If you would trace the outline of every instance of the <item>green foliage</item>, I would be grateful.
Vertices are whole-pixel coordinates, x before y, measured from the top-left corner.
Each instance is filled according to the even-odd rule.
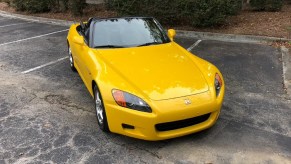
[[[261,11],[280,11],[282,9],[283,5],[283,0],[251,0],[250,3],[250,4],[253,8],[254,10]]]
[[[105,0],[107,7],[110,9],[116,10],[121,16],[153,16],[160,20],[162,22],[167,22],[170,24],[175,24],[175,22],[179,20],[177,19],[180,15],[180,10],[178,1],[170,0]]]
[[[50,10],[49,7],[50,1],[48,0],[40,0],[42,1],[36,0],[25,0],[24,2],[24,6],[26,10],[27,11],[33,13],[35,13],[46,12]]]
[[[228,15],[236,15],[242,10],[242,6],[243,2],[242,0],[226,0],[226,10],[228,11],[226,11]]]
[[[17,9],[15,10],[22,11],[27,11],[33,13],[44,12],[49,11],[49,8],[50,0],[40,0],[42,1],[36,0],[12,0],[12,2],[13,6]]]
[[[106,0],[106,4],[109,9],[115,10],[122,16],[152,16],[156,18],[163,23],[171,25],[172,24],[181,24],[186,22],[187,24],[199,27],[212,26],[223,24],[226,19],[228,15],[233,15],[238,13],[241,9],[241,0]]]
[[[283,0],[266,0],[266,10],[269,11],[280,11],[282,9],[283,5]]]
[[[195,0],[197,1],[193,1],[189,7],[191,24],[197,27],[207,27],[212,26],[219,25],[223,24],[226,19],[227,15],[226,2],[225,0]]]
[[[50,0],[50,4],[49,5],[50,11],[55,12],[66,12],[69,8],[69,0]]]
[[[265,9],[266,1],[267,0],[251,0],[250,3],[251,6],[256,10],[261,11]]]
[[[59,10],[63,12],[68,10],[69,8],[69,0],[58,0],[58,2]]]
[[[23,2],[25,1],[23,0],[12,0],[12,2],[11,2],[13,7],[18,11],[25,11],[25,7]]]
[[[83,10],[86,6],[85,0],[9,0],[12,2],[12,6],[16,8],[17,11],[27,11],[33,13],[38,13],[50,11],[54,11],[56,12],[61,11],[63,12],[68,10],[69,9],[71,10],[74,15],[81,15],[83,14]]]
[[[83,15],[83,10],[86,6],[86,1],[84,0],[71,0],[70,3],[70,7],[69,7],[74,15],[76,16],[81,15]]]

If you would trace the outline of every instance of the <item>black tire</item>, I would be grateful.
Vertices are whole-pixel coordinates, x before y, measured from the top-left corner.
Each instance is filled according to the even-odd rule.
[[[70,67],[73,72],[76,72],[76,69],[74,65],[74,61],[71,49],[69,45],[68,46],[68,53],[69,57]]]
[[[110,131],[108,125],[106,114],[106,113],[103,102],[100,92],[97,86],[95,84],[94,89],[94,102],[95,106],[96,114],[97,121],[100,129],[105,132],[109,132]]]

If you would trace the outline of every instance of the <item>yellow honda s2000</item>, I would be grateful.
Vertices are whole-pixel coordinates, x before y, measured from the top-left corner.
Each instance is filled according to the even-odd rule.
[[[190,53],[173,41],[175,34],[175,30],[169,30],[167,34],[161,26],[154,18],[140,17],[129,17],[125,18],[91,19],[85,23],[75,24],[71,26],[67,38],[70,61],[70,65],[73,70],[77,70],[90,93],[94,98],[97,119],[100,128],[104,131],[108,131],[146,140],[160,140],[172,138],[189,134],[211,127],[216,121],[220,113],[224,95],[225,89],[224,81],[221,73],[215,66],[204,60]]]

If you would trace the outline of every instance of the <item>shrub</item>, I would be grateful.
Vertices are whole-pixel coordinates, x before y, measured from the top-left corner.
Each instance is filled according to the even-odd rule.
[[[75,16],[82,15],[83,15],[83,10],[86,6],[86,1],[84,0],[71,0],[70,5],[70,7],[69,7],[72,12]]]
[[[21,11],[27,11],[33,13],[45,12],[50,10],[49,5],[50,7],[50,0],[40,0],[42,1],[36,0],[13,0],[12,3],[16,10]]]
[[[251,0],[250,3],[250,4],[254,10],[261,11],[280,11],[282,9],[283,5],[283,0]]]
[[[166,22],[169,24],[173,24],[177,21],[179,20],[175,19],[181,16],[180,11],[178,7],[179,5],[179,1],[169,0],[105,0],[106,6],[110,9],[116,10],[121,16],[153,16],[160,20],[160,21],[164,23]],[[167,4],[168,5],[163,5],[163,4]]]
[[[83,13],[83,9],[84,9],[86,5],[85,0],[11,0],[12,4],[12,6],[16,8],[17,11],[27,11],[33,13],[38,13],[50,11],[57,11],[55,12],[61,11],[63,12],[68,10],[69,9],[71,10],[74,15],[82,15]]]
[[[261,11],[265,9],[266,1],[267,0],[251,0],[250,3],[251,7],[256,10],[259,11]]]
[[[175,24],[175,25],[183,23],[200,27],[211,26],[219,25],[223,23],[229,14],[237,14],[241,8],[241,0],[105,0],[106,4],[109,9],[115,10],[122,16],[131,16],[129,15],[138,16],[152,16],[156,18],[163,23],[170,25]]]
[[[266,0],[266,3],[265,10],[270,11],[280,11],[282,9],[283,5],[283,0]]]
[[[68,10],[69,6],[69,0],[50,0],[49,7],[50,11],[55,12],[64,12]]]
[[[68,10],[69,8],[69,0],[59,0],[59,2],[58,0],[59,4],[58,7],[59,5],[59,10],[63,12]]]
[[[192,2],[191,2],[189,6],[191,24],[197,27],[206,27],[219,25],[223,24],[226,19],[227,15],[226,2],[228,1],[222,0],[196,0]]]
[[[12,0],[12,2],[11,2],[13,7],[18,11],[25,11],[25,7],[23,2],[25,1],[19,0]]]
[[[241,11],[243,6],[242,7],[243,1],[241,0],[225,0],[227,1],[226,4],[226,11],[228,15],[236,15]]]
[[[29,12],[34,13],[46,12],[50,10],[49,6],[50,2],[49,0],[25,0],[24,4],[25,10]]]

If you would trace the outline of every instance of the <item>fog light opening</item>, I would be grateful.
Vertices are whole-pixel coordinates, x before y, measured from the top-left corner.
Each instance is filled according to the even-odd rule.
[[[135,127],[131,125],[125,124],[123,122],[122,127],[125,129],[135,129]]]

